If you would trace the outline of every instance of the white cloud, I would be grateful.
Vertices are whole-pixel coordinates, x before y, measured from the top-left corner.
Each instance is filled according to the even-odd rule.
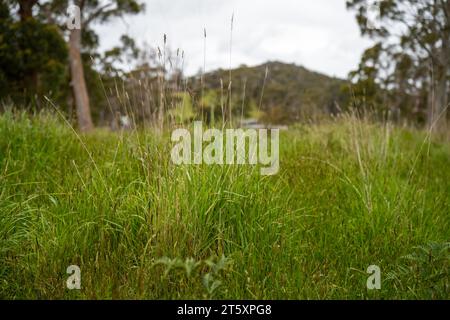
[[[313,70],[345,78],[349,71],[356,68],[363,50],[371,44],[368,40],[361,38],[353,13],[346,10],[345,0],[188,0],[146,0],[146,13],[135,16],[126,16],[124,20],[118,20],[107,25],[98,26],[101,42],[101,48],[106,49],[116,44],[121,34],[126,33],[135,38],[141,44],[145,42],[153,46],[162,46],[163,34],[167,34],[169,47],[173,49],[179,48],[185,51],[185,72],[191,75],[203,67],[204,51],[203,28],[207,29],[206,50],[206,69],[227,68],[229,64],[230,28],[231,16],[234,12],[234,21],[231,62],[233,67],[243,64],[254,65],[270,60],[277,60],[302,65]]]

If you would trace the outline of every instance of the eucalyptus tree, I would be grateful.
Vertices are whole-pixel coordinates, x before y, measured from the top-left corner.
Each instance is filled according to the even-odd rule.
[[[93,127],[90,103],[83,66],[82,54],[83,50],[95,48],[98,44],[98,36],[93,28],[93,24],[98,23],[102,24],[110,22],[127,14],[138,14],[144,10],[144,5],[138,0],[75,0],[71,1],[67,0],[52,0],[46,1],[42,0],[40,4],[40,14],[42,18],[61,27],[62,32],[67,33],[69,52],[69,62],[70,66],[71,82],[77,113],[78,123],[80,131],[90,131]]]
[[[347,0],[347,7],[356,12],[356,18],[361,30],[362,34],[378,41],[379,52],[385,54],[385,60],[392,64],[384,78],[392,81],[388,89],[394,88],[399,92],[408,93],[408,85],[418,91],[428,90],[428,124],[441,128],[445,128],[449,100],[450,56],[450,0],[445,0]],[[376,15],[371,14],[373,7],[378,9]]]

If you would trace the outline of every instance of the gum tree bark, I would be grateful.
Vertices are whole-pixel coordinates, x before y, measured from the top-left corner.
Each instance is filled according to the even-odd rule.
[[[437,55],[438,59],[435,69],[433,82],[434,86],[432,94],[432,101],[429,112],[429,126],[433,126],[438,130],[445,130],[447,126],[448,101],[449,89],[450,61],[450,30],[445,30],[447,31],[443,38],[441,50]],[[450,7],[450,0],[448,3]],[[449,24],[449,29],[450,29],[450,22]]]
[[[37,5],[38,0],[19,0],[19,15],[21,19],[21,21],[23,21],[27,19],[32,17],[32,13],[33,7],[36,3]]]
[[[74,96],[79,127],[80,131],[85,132],[92,130],[94,126],[92,120],[90,110],[89,98],[85,81],[81,53],[81,29],[73,29],[70,34],[69,41],[69,55],[70,61],[71,83]]]

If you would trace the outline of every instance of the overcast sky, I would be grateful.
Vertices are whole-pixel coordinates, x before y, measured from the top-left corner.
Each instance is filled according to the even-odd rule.
[[[102,49],[109,48],[118,43],[121,34],[132,36],[141,45],[145,42],[154,47],[158,46],[162,47],[163,35],[167,33],[167,46],[174,50],[178,48],[185,51],[185,73],[193,74],[203,67],[204,53],[203,29],[206,28],[206,70],[230,67],[230,39],[231,17],[234,12],[232,40],[231,65],[235,67],[241,64],[256,65],[271,60],[275,60],[302,65],[310,69],[334,76],[346,77],[349,71],[356,68],[363,50],[371,44],[368,40],[361,37],[353,13],[346,10],[345,0],[145,0],[146,12],[137,16],[126,16],[123,20],[119,19],[97,28],[100,35]]]

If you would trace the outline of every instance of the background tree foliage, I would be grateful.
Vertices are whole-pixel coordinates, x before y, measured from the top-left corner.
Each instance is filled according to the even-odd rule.
[[[3,101],[11,100],[16,105],[21,106],[36,105],[40,106],[44,104],[44,96],[48,97],[57,105],[68,111],[70,117],[77,108],[77,83],[81,80],[73,77],[74,68],[69,68],[69,64],[74,58],[67,52],[79,51],[82,78],[85,82],[86,96],[90,98],[94,107],[92,111],[88,99],[85,117],[90,118],[92,112],[96,121],[105,115],[105,86],[113,82],[119,70],[114,62],[131,52],[136,56],[134,40],[126,36],[122,36],[122,45],[103,53],[98,53],[99,38],[92,27],[93,23],[108,23],[111,19],[128,14],[136,14],[144,9],[143,5],[133,0],[100,1],[94,0],[79,0],[75,1],[61,0],[10,0],[1,4],[0,41],[0,80],[1,84],[0,97]],[[66,25],[68,20],[67,9],[72,3],[81,7],[82,19],[82,28],[80,34],[79,43],[71,41],[74,30],[68,30]],[[78,118],[83,115],[78,112]]]
[[[329,77],[292,64],[270,62],[254,67],[243,66],[233,70],[218,70],[196,77],[184,78],[179,62],[185,58],[177,49],[176,54],[165,47],[151,50],[139,47],[131,37],[121,36],[119,45],[104,52],[99,51],[99,37],[93,27],[93,23],[108,23],[119,17],[137,14],[145,8],[138,0],[8,0],[0,3],[0,100],[10,102],[19,107],[32,106],[42,108],[45,104],[44,96],[48,97],[73,120],[77,119],[81,130],[88,130],[95,124],[117,126],[117,118],[125,114],[132,114],[137,123],[173,121],[182,122],[196,118],[211,122],[249,117],[272,123],[287,123],[313,120],[343,111],[354,110],[361,115],[374,115],[379,119],[422,125],[445,127],[448,114],[450,67],[450,5],[448,0],[347,0],[348,9],[354,11],[362,34],[375,40],[374,45],[363,53],[357,69],[350,73],[347,80]],[[72,2],[80,7],[82,16],[82,29],[77,31],[67,29],[67,8]],[[369,13],[374,4],[379,6],[378,24]]]
[[[373,47],[366,51],[362,58],[359,69],[350,75],[355,83],[355,95],[370,103],[378,106],[382,104],[398,118],[401,114],[406,117],[413,117],[420,121],[427,119],[430,126],[445,127],[449,97],[450,63],[450,2],[446,0],[384,0],[380,1],[362,0],[351,0],[347,2],[348,8],[356,12],[356,17],[363,35],[379,40]],[[379,9],[377,17],[378,22],[370,21],[369,8],[375,4]]]
[[[37,97],[46,95],[57,101],[61,101],[67,92],[63,87],[68,78],[66,72],[67,50],[65,42],[59,33],[55,25],[43,23],[33,18],[19,19],[12,14],[9,4],[1,2],[0,7],[0,95],[3,99],[7,98],[13,101],[18,107],[27,105],[40,106],[40,101]]]

